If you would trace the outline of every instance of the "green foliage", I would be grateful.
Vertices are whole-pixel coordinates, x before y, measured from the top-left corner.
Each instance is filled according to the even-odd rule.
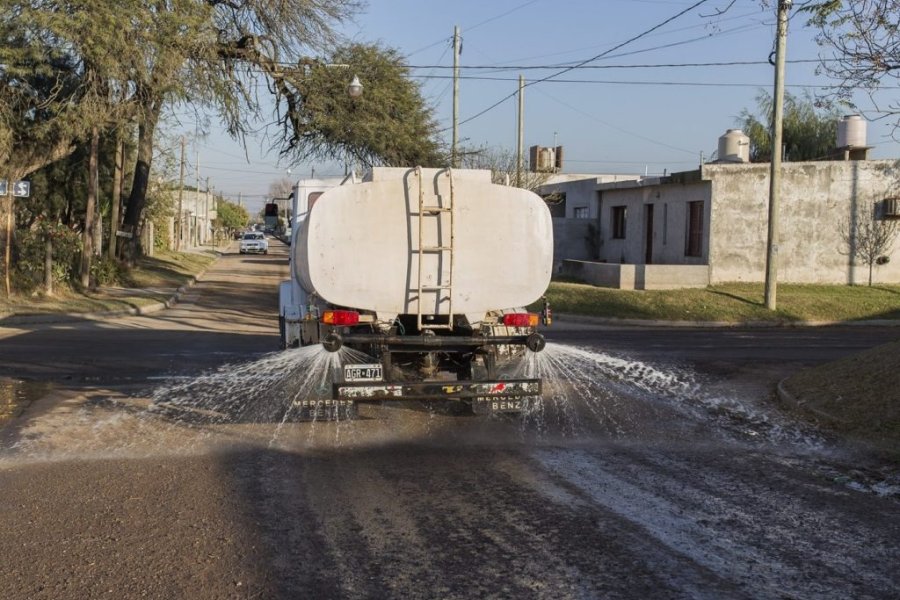
[[[279,98],[286,106],[286,117],[282,123],[288,143],[282,152],[297,161],[315,159],[360,163],[364,165],[413,166],[443,166],[447,160],[437,140],[437,127],[431,111],[421,95],[418,84],[409,78],[409,70],[396,50],[375,45],[353,44],[337,49],[328,60],[328,64],[349,65],[349,69],[317,63],[302,67],[288,77],[288,87],[282,89]],[[347,88],[353,75],[357,75],[364,86],[363,94],[356,98],[349,97]]]
[[[120,284],[122,281],[122,267],[117,261],[109,259],[106,255],[95,257],[91,265],[91,280],[100,286],[108,286]]]
[[[555,312],[627,319],[686,321],[708,321],[737,323],[751,321],[850,321],[870,319],[900,319],[900,287],[895,285],[873,287],[829,285],[778,284],[778,311],[770,311],[765,307],[764,286],[760,283],[727,283],[700,289],[653,290],[640,291],[611,289],[582,284],[553,281],[546,293]],[[540,310],[536,303],[531,309]]]
[[[167,108],[176,103],[215,110],[229,132],[240,140],[260,111],[259,82],[268,76],[271,82],[286,64],[313,48],[330,48],[335,38],[334,26],[358,12],[357,0],[238,0],[234,2],[115,0],[63,0],[59,2],[27,2],[0,0],[0,163],[9,179],[19,178],[66,155],[95,128],[108,132],[129,123],[138,130],[137,160],[123,224],[136,230],[153,209],[147,201],[156,126]],[[61,207],[48,203],[49,213],[61,214],[63,222],[74,223],[79,219],[77,203],[67,198]],[[133,260],[136,238],[122,245],[123,255]],[[390,160],[395,156],[385,148],[375,148]],[[328,132],[328,143],[335,143],[335,132]],[[393,109],[403,112],[399,103]]]
[[[53,271],[53,283],[71,286],[77,281],[80,264],[81,246],[80,233],[62,225],[50,226],[43,222],[31,229],[17,232],[15,252],[18,258],[14,266],[16,290],[23,293],[31,293],[43,284],[45,275],[46,240],[48,235],[52,238]]]
[[[173,235],[170,226],[171,221],[167,218],[154,221],[154,249],[157,251],[165,250],[169,249],[169,245],[170,235]]]
[[[244,207],[220,198],[217,203],[217,218],[215,224],[215,228],[224,228],[228,230],[235,230],[245,228],[249,222],[249,215],[247,211]]]
[[[834,109],[820,108],[808,94],[801,98],[785,93],[782,128],[783,126],[784,161],[805,161],[826,159],[835,146],[837,134],[837,124],[841,114]],[[756,99],[757,103],[758,117],[745,108],[741,114],[738,122],[750,139],[750,159],[754,162],[767,162],[771,160],[771,124],[774,107],[772,96],[767,91],[761,91]]]

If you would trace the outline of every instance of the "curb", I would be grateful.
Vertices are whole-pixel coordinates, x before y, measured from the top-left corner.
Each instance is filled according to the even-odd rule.
[[[845,326],[880,327],[887,326],[900,327],[900,320],[879,319],[855,321],[757,321],[735,322],[700,321],[674,321],[643,319],[630,319],[607,317],[585,316],[554,312],[554,319],[563,322],[574,322],[613,326],[644,327],[673,328],[719,328],[723,329],[756,328],[808,328],[838,326]]]
[[[787,378],[779,381],[776,387],[776,393],[780,401],[792,409],[808,413],[820,420],[829,424],[849,424],[847,420],[840,419],[820,409],[815,408],[798,399],[792,394],[785,389],[784,384]]]
[[[217,249],[214,250],[215,258],[207,267],[197,274],[192,276],[173,293],[168,299],[143,306],[117,310],[77,313],[57,313],[14,315],[0,319],[0,328],[7,326],[53,324],[89,320],[97,320],[130,316],[149,315],[173,307],[178,303],[185,292],[196,284],[217,261],[225,254]]]

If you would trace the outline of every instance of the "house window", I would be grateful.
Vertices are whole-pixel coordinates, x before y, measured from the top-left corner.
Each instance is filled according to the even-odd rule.
[[[585,219],[589,218],[588,207],[575,207],[573,213],[574,218],[579,219]]]
[[[687,202],[687,232],[686,239],[685,256],[698,257],[702,256],[703,226],[703,215],[704,201]]]
[[[626,206],[615,206],[611,207],[612,237],[614,239],[625,239],[626,235]]]

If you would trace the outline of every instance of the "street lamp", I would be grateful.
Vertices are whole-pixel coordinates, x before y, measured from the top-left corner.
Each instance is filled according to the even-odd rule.
[[[344,63],[325,63],[319,60],[307,57],[302,57],[298,63],[308,70],[315,66],[323,66],[326,68],[331,68],[350,69],[351,65]],[[347,93],[352,98],[356,98],[362,95],[364,87],[355,73],[347,88]]]
[[[357,75],[354,74],[353,78],[351,82],[348,86],[348,93],[351,98],[356,98],[362,95],[363,90],[363,86],[360,81]]]

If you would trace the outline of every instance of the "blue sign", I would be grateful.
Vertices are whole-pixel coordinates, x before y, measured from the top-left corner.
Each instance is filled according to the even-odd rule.
[[[13,188],[13,197],[30,197],[30,181],[15,181]]]

